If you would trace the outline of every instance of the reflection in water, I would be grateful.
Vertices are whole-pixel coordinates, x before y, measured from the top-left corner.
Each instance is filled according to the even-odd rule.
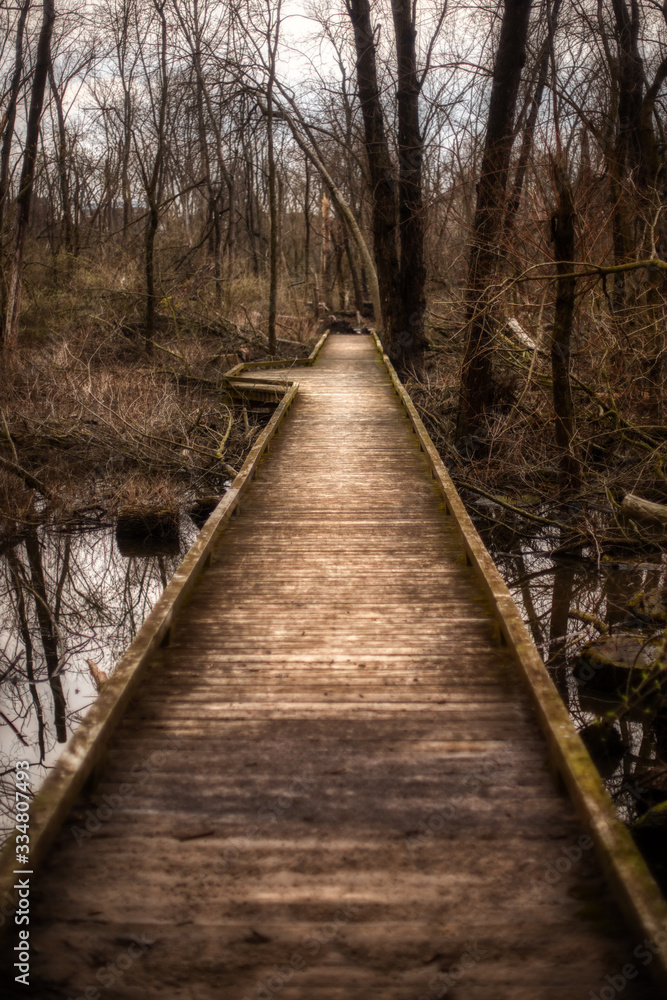
[[[0,841],[13,829],[14,765],[20,758],[31,761],[32,791],[36,790],[97,694],[94,666],[109,674],[170,579],[197,532],[190,524],[177,547],[166,554],[121,555],[112,529],[69,533],[34,527],[19,540],[6,546],[0,557]]]
[[[491,528],[483,524],[479,527],[548,667],[578,729],[584,737],[622,817],[629,823],[654,802],[646,778],[656,772],[656,765],[667,763],[667,747],[664,734],[665,723],[653,710],[646,712],[646,701],[635,707],[623,697],[623,692],[600,692],[582,685],[574,672],[582,646],[599,635],[593,620],[608,627],[611,634],[636,632],[639,623],[629,612],[628,605],[637,594],[667,587],[667,563],[616,563],[571,559],[553,559],[549,553],[560,544],[557,534],[549,528],[531,538],[515,534],[506,525]],[[596,746],[594,738],[600,733],[607,742]]]

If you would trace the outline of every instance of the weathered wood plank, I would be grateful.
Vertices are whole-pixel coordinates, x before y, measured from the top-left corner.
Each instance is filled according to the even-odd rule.
[[[593,850],[569,801],[558,794],[549,777],[545,744],[516,670],[515,652],[500,644],[493,606],[506,610],[495,586],[483,597],[451,515],[453,501],[441,484],[368,337],[335,337],[328,340],[317,367],[299,370],[300,392],[215,553],[215,559],[170,627],[171,643],[154,652],[108,747],[106,769],[94,792],[76,797],[40,879],[31,924],[43,992],[78,997],[100,985],[97,973],[126,954],[133,938],[145,943],[137,959],[100,994],[106,1000],[187,996],[191,1000],[313,1000],[417,1000],[442,995],[449,969],[462,971],[446,989],[459,1000],[578,999],[598,992],[625,962],[635,961],[638,975],[624,985],[624,1000],[655,996],[601,876]],[[295,954],[299,968],[279,983],[276,977]]]

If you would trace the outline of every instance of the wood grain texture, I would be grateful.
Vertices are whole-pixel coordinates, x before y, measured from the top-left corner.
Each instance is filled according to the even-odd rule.
[[[32,914],[33,974],[41,999],[100,995],[105,1000],[269,1000],[435,1000],[591,1000],[630,961],[642,973],[623,985],[623,1000],[657,997],[611,898],[572,806],[553,786],[547,764],[547,749],[509,651],[499,643],[489,600],[482,595],[422,451],[369,337],[330,336],[315,367],[298,371],[299,393],[244,497],[240,516],[228,524],[210,567],[173,623],[171,644],[159,650],[109,745],[106,768],[94,792],[75,803],[40,877]]]

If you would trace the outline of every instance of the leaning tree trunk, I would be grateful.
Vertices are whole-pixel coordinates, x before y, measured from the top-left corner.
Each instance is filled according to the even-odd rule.
[[[35,166],[43,102],[50,61],[50,46],[55,14],[54,0],[43,0],[43,16],[38,43],[33,83],[30,102],[19,190],[16,206],[16,217],[13,259],[9,277],[4,329],[2,335],[2,342],[10,347],[17,342],[21,300],[23,261],[35,175]]]
[[[481,425],[485,411],[493,402],[492,342],[489,287],[493,280],[498,260],[498,241],[505,211],[505,197],[511,150],[514,138],[513,123],[522,67],[524,63],[531,0],[504,0],[504,10],[498,49],[495,60],[484,151],[478,187],[468,274],[467,313],[467,337],[461,379],[457,435],[459,440]]]
[[[561,0],[554,0],[548,25],[547,36],[544,40],[536,62],[536,82],[527,117],[522,129],[522,139],[504,223],[506,241],[512,233],[521,201],[522,193],[533,147],[535,130],[549,72],[550,54],[553,48],[553,38],[560,10]]]
[[[576,280],[573,276],[575,243],[575,214],[571,189],[566,180],[555,171],[556,209],[551,222],[557,273],[556,298],[551,340],[551,359],[556,443],[560,451],[561,493],[566,494],[574,492],[581,486],[581,473],[580,462],[574,451],[573,441],[575,418],[570,379],[571,338],[574,314]]]
[[[296,143],[317,170],[337,209],[339,215],[346,225],[360,256],[362,267],[362,278],[365,273],[376,321],[380,329],[384,329],[380,286],[375,263],[360,227],[350,206],[328,171],[312,134],[309,135],[310,144],[305,140],[299,125],[307,135],[303,121],[297,123],[289,112],[283,107],[281,114],[283,119],[289,126]],[[291,101],[293,109],[298,114],[295,104]],[[314,302],[320,301],[317,294]]]

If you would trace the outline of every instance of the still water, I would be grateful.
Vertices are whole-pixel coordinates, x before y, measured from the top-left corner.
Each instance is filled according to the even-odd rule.
[[[179,533],[161,552],[132,551],[117,540],[113,527],[79,531],[61,531],[39,525],[0,551],[0,841],[15,827],[9,804],[14,798],[14,765],[17,760],[30,760],[32,791],[36,791],[97,694],[96,679],[109,675],[125,648],[130,643],[196,536],[197,529],[188,518]]]
[[[531,537],[514,534],[505,527],[493,528],[478,525],[578,730],[582,735],[624,822],[631,823],[655,802],[656,786],[662,779],[661,770],[667,760],[667,727],[663,718],[664,710],[655,700],[635,698],[619,688],[607,690],[586,681],[579,654],[586,644],[601,637],[599,625],[604,625],[610,637],[634,636],[647,643],[661,637],[665,625],[645,625],[632,614],[630,604],[639,593],[663,593],[667,587],[667,554],[640,557],[628,551],[611,559],[590,553],[587,558],[554,558],[550,555],[560,540],[549,527]],[[601,750],[599,743],[600,724],[606,725],[612,737]]]

